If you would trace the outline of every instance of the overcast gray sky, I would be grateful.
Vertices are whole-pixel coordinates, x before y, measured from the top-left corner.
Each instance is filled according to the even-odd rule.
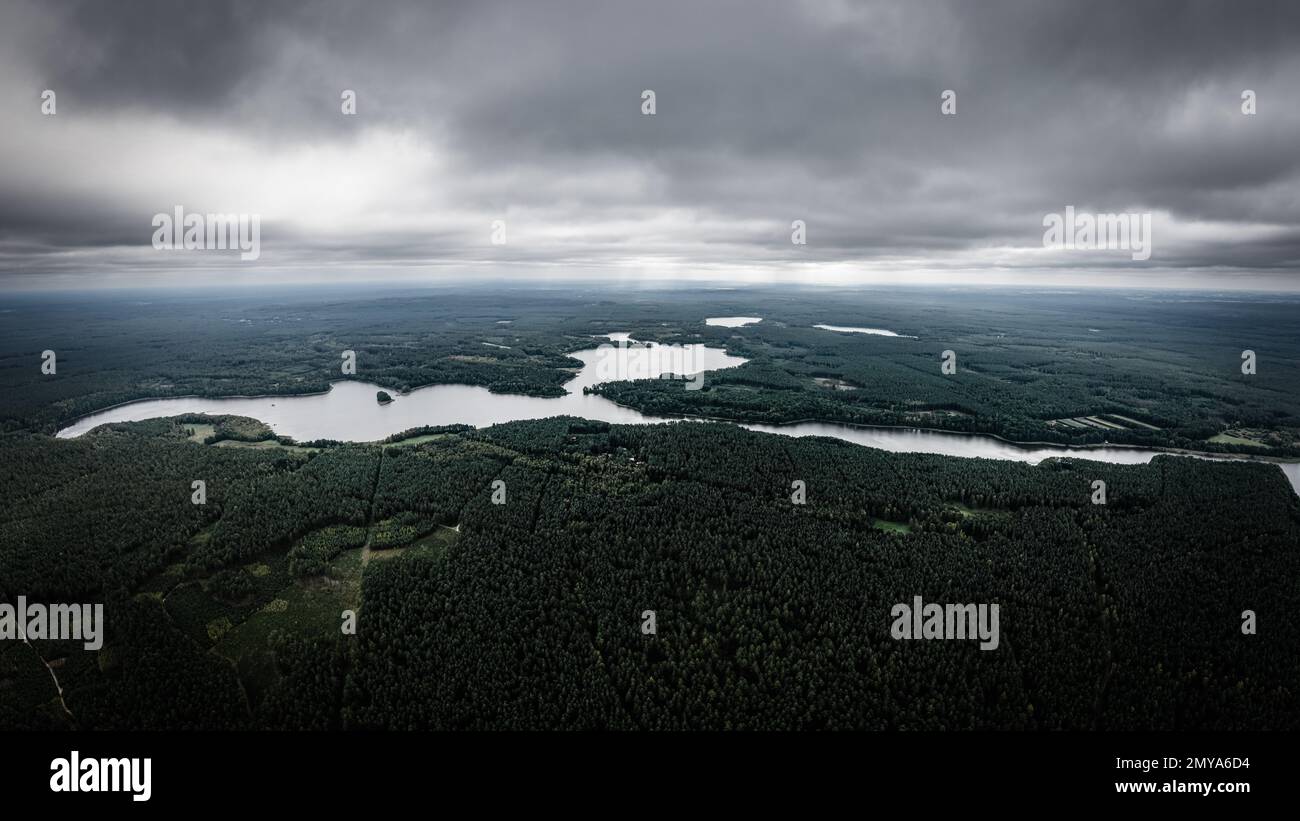
[[[590,2],[5,2],[0,10],[0,283],[20,288],[348,279],[520,276],[823,282],[1032,282],[1036,283],[1300,288],[1300,2],[925,2],[856,3],[845,0]],[[1153,218],[1152,258],[1136,262],[1128,252],[1044,249],[1044,216],[1071,206],[1087,212],[1149,212]],[[260,214],[261,257],[244,263],[233,253],[158,251],[151,247],[154,214],[187,211]],[[340,112],[344,89],[357,92],[356,116]],[[791,244],[793,220],[806,221],[807,245]],[[956,115],[941,114],[941,93],[956,91]],[[505,220],[506,245],[491,244],[492,221]],[[1241,113],[1245,89],[1256,92],[1256,115]],[[41,113],[45,89],[56,92],[56,114]],[[646,88],[657,95],[654,116],[641,113]]]

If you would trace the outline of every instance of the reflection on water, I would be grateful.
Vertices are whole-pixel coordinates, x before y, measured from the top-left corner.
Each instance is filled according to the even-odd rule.
[[[1045,446],[1022,446],[991,437],[914,429],[880,428],[860,428],[824,423],[800,423],[781,426],[753,424],[744,426],[751,430],[797,436],[823,436],[836,438],[892,452],[908,452],[1012,460],[1035,464],[1047,458],[1070,457],[1124,464],[1141,464],[1149,462],[1157,452],[1134,448],[1076,448]]]
[[[1300,462],[1291,462],[1287,463],[1281,463],[1280,466],[1297,493],[1300,494]]]
[[[668,421],[652,418],[595,395],[585,395],[582,389],[604,382],[625,379],[656,378],[666,373],[695,374],[738,366],[747,360],[704,345],[663,346],[651,345],[606,345],[569,354],[585,364],[565,386],[566,396],[549,398],[493,393],[481,386],[459,385],[430,386],[394,396],[394,402],[381,406],[375,400],[379,385],[356,381],[334,382],[327,394],[236,398],[182,398],[146,400],[109,409],[84,418],[57,433],[60,438],[76,437],[101,424],[197,413],[238,415],[259,419],[277,433],[302,441],[325,439],[348,441],[375,441],[414,427],[461,424],[479,427],[510,421],[570,415],[614,423],[636,423]],[[681,380],[684,391],[696,380]],[[623,340],[627,334],[612,334]]]
[[[706,318],[706,325],[718,327],[736,328],[758,323],[762,321],[761,317],[751,317],[738,316],[734,317],[714,317]]]
[[[822,423],[800,423],[780,426],[757,424],[743,425],[749,430],[795,436],[821,436],[839,439],[892,452],[907,452],[1011,460],[1036,464],[1044,459],[1065,457],[1094,460],[1118,464],[1146,464],[1162,452],[1143,448],[1114,447],[1076,448],[1061,446],[1019,445],[989,436],[914,429],[882,428],[857,428],[843,425]],[[1279,464],[1293,488],[1300,494],[1300,461]],[[1228,457],[1194,456],[1214,461],[1235,461]]]
[[[895,332],[885,329],[849,326],[839,326],[823,324],[817,324],[812,327],[837,332],[862,334],[915,339],[918,337],[907,335],[901,335]]]
[[[563,397],[546,398],[492,393],[483,387],[464,385],[430,386],[395,396],[392,403],[381,406],[376,400],[377,385],[355,381],[335,382],[327,394],[239,398],[184,398],[144,400],[93,414],[58,432],[60,438],[76,437],[104,423],[141,420],[191,413],[227,414],[251,417],[266,423],[277,433],[302,441],[329,439],[345,441],[375,441],[414,427],[461,424],[478,427],[518,420],[568,415],[613,423],[661,423],[673,420],[650,416],[595,395],[584,395],[583,388],[615,379],[657,377],[664,373],[696,373],[739,366],[747,360],[701,345],[661,346],[607,345],[570,354],[585,364],[566,386]],[[825,436],[893,452],[913,452],[1037,463],[1048,457],[1069,457],[1123,464],[1147,464],[1159,451],[1121,447],[1079,448],[1017,445],[984,435],[892,428],[860,428],[828,423],[800,423],[788,425],[744,424],[749,430],[793,436]],[[1300,493],[1300,462],[1280,465],[1293,487]],[[683,391],[691,383],[681,380]],[[624,340],[627,334],[610,334]]]

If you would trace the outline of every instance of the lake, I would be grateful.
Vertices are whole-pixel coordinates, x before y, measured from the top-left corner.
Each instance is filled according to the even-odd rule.
[[[885,329],[847,326],[838,326],[822,324],[812,326],[819,329],[845,333],[852,333],[916,339],[917,337],[913,336],[901,335],[895,332]]]
[[[676,345],[630,344],[626,333],[609,334],[619,342],[569,354],[584,365],[565,386],[566,396],[542,397],[492,393],[485,387],[459,384],[426,386],[404,394],[394,394],[392,403],[380,406],[375,397],[382,386],[355,380],[335,381],[327,393],[308,395],[214,398],[184,397],[138,401],[88,415],[58,432],[60,438],[76,437],[104,423],[140,420],[194,413],[239,415],[259,419],[278,433],[302,441],[329,439],[344,441],[376,441],[416,426],[466,424],[481,427],[510,421],[569,415],[613,423],[638,423],[671,421],[649,417],[599,396],[583,394],[583,389],[607,381],[656,378],[668,373],[692,375],[738,366],[747,360],[701,344]]]
[[[77,437],[99,425],[195,413],[239,415],[259,419],[278,433],[302,442],[320,439],[366,442],[380,440],[413,427],[464,424],[480,427],[518,420],[567,415],[618,424],[666,423],[677,419],[651,416],[596,395],[583,394],[583,388],[614,380],[656,378],[666,374],[697,375],[745,364],[746,360],[700,344],[676,346],[632,343],[625,333],[609,334],[619,342],[571,353],[584,364],[559,397],[534,397],[492,393],[482,386],[438,384],[395,395],[392,403],[381,406],[375,400],[379,385],[352,380],[334,382],[327,393],[310,395],[214,398],[186,397],[144,400],[101,411],[81,419],[58,432],[60,438]],[[1145,464],[1161,452],[1144,448],[1112,447],[1089,448],[1042,445],[1020,445],[984,435],[901,428],[869,428],[830,423],[810,422],[785,425],[745,424],[748,430],[792,436],[824,436],[889,451],[1010,460],[1035,464],[1047,458],[1067,457],[1123,464]],[[1279,464],[1293,487],[1300,494],[1300,462]],[[1229,457],[1195,456],[1223,460]]]
[[[903,428],[874,428],[812,422],[789,425],[746,424],[746,428],[754,431],[796,436],[826,436],[892,452],[914,452],[973,458],[1003,459],[1036,464],[1044,459],[1065,457],[1094,460],[1118,464],[1144,464],[1165,452],[1137,447],[1075,447],[1017,444],[989,436]],[[1277,463],[1296,492],[1300,495],[1300,462]],[[1237,461],[1231,457],[1183,454],[1191,458],[1201,458],[1213,461]]]

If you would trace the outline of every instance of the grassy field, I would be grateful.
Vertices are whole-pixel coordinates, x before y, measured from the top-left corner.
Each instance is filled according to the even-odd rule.
[[[895,522],[879,519],[873,521],[872,527],[878,530],[890,533],[905,534],[910,534],[912,530],[911,526],[905,523]]]
[[[299,452],[317,452],[319,448],[297,445],[284,444],[274,440],[265,440],[254,442],[246,442],[235,440],[222,440],[213,444],[214,447],[265,450],[281,449]]]
[[[188,437],[190,441],[202,443],[209,437],[215,435],[216,426],[212,424],[194,423],[190,423],[185,426],[193,431]]]
[[[1262,448],[1267,448],[1268,446],[1260,442],[1227,433],[1220,433],[1210,438],[1208,441],[1216,443],[1238,445]]]
[[[388,444],[387,447],[407,447],[445,439],[450,434],[440,433],[438,434],[431,434],[419,435],[394,442]]]

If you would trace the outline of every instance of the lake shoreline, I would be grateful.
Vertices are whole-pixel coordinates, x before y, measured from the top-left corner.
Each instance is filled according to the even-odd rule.
[[[654,416],[595,393],[620,408],[640,413],[648,418],[666,421],[697,421],[725,423],[743,427],[758,425],[773,428],[783,428],[801,425],[826,425],[866,431],[870,430],[929,433],[944,436],[985,438],[1024,450],[1042,449],[1061,450],[1118,449],[1202,458],[1279,464],[1300,464],[1300,457],[1277,456],[1210,451],[1154,445],[1142,445],[1123,443],[1094,443],[1074,444],[1045,441],[1022,441],[1010,439],[995,433],[963,431],[906,425],[887,425],[807,418],[778,422],[770,422],[678,413],[662,413]],[[54,438],[77,438],[58,436],[62,432],[95,415],[134,404],[156,401],[195,399],[212,401],[250,399],[291,399],[299,397],[316,397],[328,395],[338,383],[354,383],[368,385],[379,384],[357,379],[330,379],[328,390],[286,394],[267,394],[211,396],[198,394],[142,398],[114,404],[80,416],[59,426]],[[402,391],[392,388],[397,397],[407,397],[421,390],[440,387],[478,387],[496,394],[487,386],[464,383],[431,383]],[[545,399],[558,397],[529,394],[502,393],[501,396],[520,396]],[[224,415],[202,412],[186,412],[163,418],[173,418],[191,413],[210,416]],[[364,444],[382,443],[383,439],[357,440]],[[296,437],[284,437],[297,442]]]
[[[227,394],[217,395],[195,394],[143,397],[113,404],[78,416],[71,419],[57,422],[55,437],[62,431],[75,426],[84,420],[112,410],[136,404],[149,402],[191,399],[214,401],[252,399],[292,399],[300,397],[312,397],[327,396],[336,384],[345,383],[354,383],[377,386],[383,389],[391,391],[398,397],[407,396],[420,390],[442,386],[457,386],[482,387],[490,392],[505,396],[524,396],[534,398],[558,398],[553,394],[534,394],[504,393],[493,391],[491,387],[486,385],[472,385],[468,383],[429,383],[414,387],[407,391],[359,379],[340,378],[329,380],[327,390],[285,394]],[[201,414],[212,416],[223,414]],[[115,424],[110,421],[103,424]],[[187,415],[183,413],[175,416]]]
[[[692,372],[698,374],[742,366],[747,360],[724,348],[702,343],[661,346],[632,339],[630,331],[597,335],[614,343],[570,351],[565,356],[581,366],[553,394],[499,392],[486,385],[434,382],[404,390],[351,376],[327,381],[325,391],[279,394],[210,396],[198,395],[134,399],[82,416],[55,431],[55,438],[76,438],[102,425],[134,420],[183,417],[189,415],[249,417],[266,426],[282,444],[331,440],[381,445],[407,430],[458,425],[479,429],[520,420],[570,417],[611,424],[660,424],[682,421],[725,423],[751,431],[793,437],[822,437],[886,451],[1038,463],[1053,458],[1089,460],[1121,464],[1148,463],[1161,454],[1217,461],[1277,464],[1294,491],[1300,496],[1300,459],[1266,454],[1221,452],[1150,444],[1017,441],[996,433],[962,431],[940,428],[811,419],[762,422],[667,411],[650,412],[618,402],[599,391],[599,385],[631,379],[651,379],[673,374],[680,363],[633,363],[629,358],[644,346],[704,356]],[[376,404],[374,391],[397,394],[390,402]],[[156,403],[137,414],[122,409]]]
[[[806,418],[782,422],[745,421],[728,418],[666,413],[661,418],[676,418],[684,421],[691,420],[723,422],[741,426],[758,425],[775,428],[807,424],[818,424],[856,429],[931,433],[959,437],[982,437],[1027,450],[1038,448],[1053,449],[1107,449],[1114,448],[1157,452],[1165,454],[1265,462],[1281,464],[1300,464],[1300,456],[1276,456],[1209,451],[1154,445],[1144,445],[1121,443],[1095,443],[1075,444],[1046,441],[1023,441],[1010,439],[995,433],[965,431],[904,425],[886,425],[848,422],[813,418]]]

